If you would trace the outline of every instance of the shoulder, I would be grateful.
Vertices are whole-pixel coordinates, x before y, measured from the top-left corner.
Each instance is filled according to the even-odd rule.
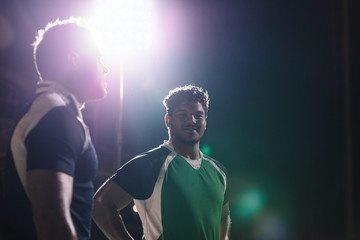
[[[228,170],[226,168],[220,161],[216,160],[213,158],[204,154],[203,157],[203,158],[211,163],[216,167],[220,169],[222,171],[227,175],[228,175]]]
[[[136,156],[128,162],[130,162],[136,160],[142,161],[151,160],[155,160],[161,158],[159,159],[166,157],[169,153],[170,155],[171,151],[165,147],[161,146],[157,147],[146,152],[140,154]]]
[[[74,175],[75,165],[78,160],[82,152],[84,144],[85,134],[80,123],[77,119],[75,114],[72,110],[65,106],[59,106],[50,110],[27,135],[23,142],[27,152],[27,169],[49,169],[66,173],[72,176]],[[53,159],[50,162],[49,159]]]
[[[85,137],[85,133],[73,110],[66,106],[59,106],[53,108],[48,112],[33,126],[29,125],[27,126],[28,128],[23,131],[24,135],[23,141],[27,148],[33,147],[37,148],[41,146],[49,146],[47,147],[62,146],[67,148],[69,147],[73,148],[77,152],[82,150]]]
[[[162,165],[167,157],[171,152],[171,151],[163,146],[160,146],[136,156],[121,167],[117,171],[111,178],[118,185],[135,198],[138,199],[146,199],[151,196]]]
[[[47,94],[43,94],[37,97],[32,103],[30,107],[17,124],[13,134],[12,141],[20,143],[25,141],[29,134],[34,132],[38,132],[38,134],[45,134],[47,135],[52,134],[56,131],[64,134],[64,130],[68,129],[68,133],[72,132],[73,130],[79,126],[77,122],[76,115],[74,111],[73,112],[71,108],[67,107],[67,103],[65,99],[60,95],[55,93],[49,93]]]
[[[143,173],[151,171],[155,169],[160,169],[161,166],[164,162],[166,158],[171,152],[170,150],[162,146],[158,146],[160,147],[155,148],[143,153],[136,156],[124,164],[118,171],[127,171],[125,170],[138,171],[143,172]]]
[[[65,135],[72,135],[79,134],[79,131],[81,131],[81,125],[77,118],[75,113],[69,107],[63,106],[59,106],[52,109],[42,117],[34,127],[29,131],[29,135],[32,132],[42,132],[43,135],[48,135],[56,133],[60,136]]]
[[[85,134],[81,124],[77,118],[76,114],[74,112],[71,108],[64,106],[60,106],[52,109],[47,113],[29,133],[28,136],[32,136],[33,141],[37,139],[51,140],[56,142],[61,141],[65,143],[66,142],[71,145],[78,146],[83,146]]]
[[[35,99],[30,108],[29,113],[36,114],[40,114],[45,115],[47,112],[56,107],[62,106],[66,106],[69,102],[66,98],[59,94],[55,92],[50,92],[52,93],[45,93],[40,95]]]
[[[21,136],[26,136],[38,123],[54,109],[56,109],[59,107],[65,107],[67,103],[64,98],[60,95],[56,93],[45,93],[47,94],[42,94],[35,99],[31,104],[27,111],[22,117],[18,123],[16,129],[17,132],[21,132]],[[65,113],[65,116],[61,116],[64,114],[63,112],[56,115],[62,118],[63,118],[69,115]],[[55,115],[56,113],[58,111],[55,111]]]

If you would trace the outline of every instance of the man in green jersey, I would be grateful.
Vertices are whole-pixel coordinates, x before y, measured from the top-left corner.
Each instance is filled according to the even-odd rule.
[[[126,229],[118,211],[125,207],[134,199],[143,227],[144,236],[145,240],[170,239],[204,239],[208,240],[229,239],[230,219],[228,191],[229,181],[227,171],[223,165],[200,151],[200,141],[205,131],[209,100],[208,93],[201,88],[190,85],[171,90],[163,102],[166,109],[165,121],[170,138],[158,147],[135,157],[119,169],[95,194],[94,203],[93,218],[108,238],[113,239],[133,239]]]

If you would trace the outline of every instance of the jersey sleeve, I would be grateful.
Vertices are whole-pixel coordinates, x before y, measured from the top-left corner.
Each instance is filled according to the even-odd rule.
[[[163,147],[160,147],[140,155],[139,155],[132,159],[120,168],[117,171],[110,179],[131,195],[136,199],[143,200],[148,199],[152,195],[154,187],[158,177],[161,167],[164,162],[166,157],[170,152],[169,150]]]
[[[226,189],[224,196],[224,205],[229,202],[229,201],[230,195],[229,197],[230,189],[231,185],[230,184],[229,174],[226,168],[225,169],[226,176],[227,180],[227,184]]]
[[[225,205],[228,201],[229,203],[229,199],[230,195],[229,197],[230,187],[230,180],[229,173],[225,166],[220,162],[214,159],[212,159],[217,166],[224,172],[226,180],[226,187],[224,195],[224,200],[223,204]]]
[[[80,123],[77,119],[75,113],[70,109],[64,106],[60,106],[53,109],[42,118],[36,126],[28,135],[25,140],[25,144],[27,151],[27,170],[41,169],[52,170],[66,173],[71,176],[74,176],[75,168],[75,164],[82,150],[85,135]]]

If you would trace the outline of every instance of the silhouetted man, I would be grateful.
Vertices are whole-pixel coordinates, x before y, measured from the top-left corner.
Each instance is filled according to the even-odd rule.
[[[35,97],[16,126],[11,139],[10,164],[6,169],[5,190],[6,212],[5,217],[7,239],[62,239],[90,239],[90,234],[93,188],[92,180],[95,178],[97,169],[97,158],[95,150],[91,142],[88,129],[83,120],[81,110],[86,102],[102,98],[106,95],[106,83],[104,77],[108,70],[101,60],[101,54],[92,34],[82,19],[71,18],[63,21],[57,20],[48,24],[45,29],[40,30],[34,45],[34,59],[36,68],[40,78],[37,88]]]

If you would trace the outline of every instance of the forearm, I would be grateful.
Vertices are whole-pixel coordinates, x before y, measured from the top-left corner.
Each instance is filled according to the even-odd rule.
[[[223,217],[222,217],[220,225],[220,240],[226,240],[230,239],[230,230],[231,220],[230,215],[228,215]]]
[[[102,205],[95,201],[92,216],[95,222],[98,226],[103,232],[109,240],[124,240],[133,239],[126,229],[123,221],[115,205]]]
[[[53,239],[56,240],[72,240],[77,239],[75,228],[71,218],[70,207],[72,196],[73,177],[63,173],[47,170],[33,170],[27,172],[27,192],[31,203],[33,214],[34,223],[37,231],[38,239],[43,240]]]
[[[37,232],[38,238],[40,240],[46,240],[50,239],[57,240],[76,240],[77,238],[76,231],[70,216],[70,213],[64,214],[56,210],[52,211],[40,212],[38,213],[34,212],[34,221]]]
[[[223,206],[222,211],[220,225],[220,240],[226,240],[230,239],[230,230],[231,220],[229,207],[229,203],[228,202]]]

